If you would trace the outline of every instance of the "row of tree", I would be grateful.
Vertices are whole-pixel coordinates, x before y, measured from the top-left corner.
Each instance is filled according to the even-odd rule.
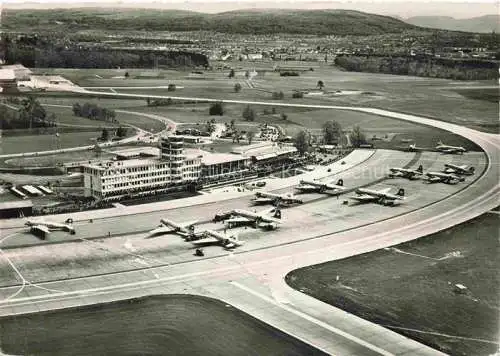
[[[179,67],[185,67],[208,66],[208,59],[204,54],[179,51],[128,50],[112,49],[100,46],[85,47],[75,44],[56,45],[58,38],[36,38],[28,43],[7,38],[2,40],[6,65],[20,63],[28,67],[57,68],[115,68],[119,67],[132,68],[150,68],[154,66]]]
[[[457,80],[479,80],[498,79],[498,65],[492,61],[474,60],[461,60],[429,57],[377,56],[344,56],[336,56],[335,64],[349,71],[392,74],[452,79]]]
[[[110,122],[117,123],[116,116],[116,111],[112,110],[98,106],[97,104],[87,102],[82,105],[78,103],[74,103],[72,108],[74,116],[84,117],[89,119]]]
[[[323,126],[323,139],[325,144],[332,144],[339,145],[344,134],[341,125],[337,122],[332,120],[327,122]],[[294,144],[301,155],[309,151],[312,143],[312,137],[308,131],[302,130],[294,137]],[[350,143],[352,147],[359,147],[367,143],[366,137],[361,128],[356,125],[349,134]]]
[[[18,99],[15,101],[16,105],[21,105],[18,109],[1,105],[0,108],[0,121],[2,129],[29,129],[36,128],[55,127],[57,126],[56,115],[53,113],[48,113],[38,100],[31,96],[23,99]]]

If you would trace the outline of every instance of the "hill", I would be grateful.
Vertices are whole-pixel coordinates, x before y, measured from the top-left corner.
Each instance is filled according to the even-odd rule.
[[[203,30],[227,33],[250,34],[269,34],[282,33],[320,35],[369,35],[391,33],[400,33],[417,27],[392,17],[370,14],[357,11],[343,10],[242,10],[211,14],[200,13],[187,11],[142,9],[138,10],[92,9],[33,10],[18,10],[8,9],[3,11],[2,27],[12,30],[22,28],[35,30],[45,29],[65,31],[69,29],[73,30],[84,29],[121,30],[176,31],[198,31]]]
[[[496,33],[500,32],[500,15],[488,15],[484,16],[465,19],[456,19],[452,17],[438,16],[422,16],[412,17],[405,20],[407,23],[418,26],[432,28],[457,31],[484,33],[495,31]]]

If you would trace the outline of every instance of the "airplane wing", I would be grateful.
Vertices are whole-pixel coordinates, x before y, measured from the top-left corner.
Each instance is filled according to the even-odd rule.
[[[151,236],[157,235],[170,233],[174,231],[175,231],[175,229],[169,226],[161,226],[150,231],[148,235]]]
[[[428,181],[433,183],[438,182],[440,182],[442,179],[439,177],[435,177],[436,176],[432,177],[428,177],[427,179]]]
[[[245,223],[253,221],[253,220],[250,219],[245,217],[239,216],[240,217],[236,217],[228,219],[224,222],[231,224],[232,223]]]
[[[345,187],[334,184],[325,184],[325,185],[328,189],[337,190],[344,190],[345,188]]]
[[[43,225],[36,225],[31,227],[31,229],[34,231],[41,232],[45,234],[49,234],[50,232],[49,228],[47,226]]]
[[[202,245],[212,243],[216,243],[220,242],[220,240],[212,236],[208,236],[210,237],[207,237],[191,241],[194,245]]]
[[[367,194],[362,194],[364,195],[360,195],[349,197],[352,199],[362,202],[368,202],[375,201],[380,198]]]
[[[262,222],[271,223],[281,224],[282,222],[282,221],[273,217],[266,216],[262,216],[261,219]]]
[[[257,204],[261,204],[270,203],[274,202],[274,199],[270,198],[266,198],[260,197],[262,198],[256,198],[252,199],[252,203],[253,202]]]

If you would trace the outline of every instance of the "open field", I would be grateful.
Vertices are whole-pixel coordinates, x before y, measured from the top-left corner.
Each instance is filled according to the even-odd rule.
[[[88,145],[95,143],[93,140],[101,135],[101,131],[99,129],[99,131],[62,133],[58,138],[54,135],[30,135],[22,136],[2,137],[0,154],[5,154],[31,152],[50,150]]]
[[[324,355],[322,352],[236,309],[217,300],[203,297],[184,295],[170,295],[168,296],[157,296],[79,308],[0,319],[0,338],[1,350],[9,354],[64,355],[131,355],[135,354],[160,355],[172,354],[185,355],[225,355],[230,350],[230,355],[289,355]],[[196,341],[192,338],[196,334]]]
[[[400,139],[411,139],[420,147],[433,148],[439,140],[451,145],[458,145],[473,150],[478,149],[475,145],[455,134],[402,121],[359,112],[340,110],[320,110],[301,108],[277,108],[277,114],[264,114],[261,106],[255,106],[256,118],[252,123],[242,120],[242,112],[245,106],[233,104],[225,105],[225,112],[223,116],[208,116],[208,104],[198,104],[196,105],[149,107],[136,108],[134,110],[162,115],[166,116],[177,122],[186,123],[198,123],[203,124],[214,117],[217,122],[230,122],[233,118],[239,128],[245,130],[250,125],[256,125],[265,123],[282,127],[288,135],[294,136],[300,131],[306,129],[315,134],[320,135],[323,124],[331,119],[340,123],[344,130],[351,130],[354,125],[359,125],[369,139],[373,136],[382,137],[387,134],[394,137],[390,142],[377,141],[373,143],[378,147],[385,148],[396,148],[407,147],[409,143],[403,143]],[[279,114],[283,112],[289,117],[284,121]]]
[[[293,287],[318,299],[415,339],[452,355],[489,355],[498,350],[499,320],[500,268],[498,232],[500,217],[496,214],[486,214],[471,221],[433,235],[390,248],[346,259],[300,269],[287,274],[286,280]],[[464,294],[453,293],[453,286],[458,283],[468,286],[469,292]]]
[[[42,167],[53,166],[59,163],[67,163],[77,161],[81,161],[93,159],[96,159],[96,154],[94,150],[86,150],[88,151],[68,152],[55,155],[49,155],[34,157],[26,157],[14,158],[6,160],[5,164],[9,166],[20,167]],[[103,152],[99,155],[100,159],[105,159],[113,157],[114,155]]]
[[[498,110],[498,101],[485,101],[481,91],[479,96],[474,90],[474,95],[468,95],[475,89],[469,89],[465,92],[454,89],[463,83],[443,79],[364,73],[345,72],[329,64],[304,62],[300,64],[303,69],[313,67],[314,71],[303,70],[299,77],[280,77],[278,73],[272,71],[273,66],[294,67],[293,63],[274,62],[270,63],[226,63],[236,66],[236,77],[231,79],[227,78],[229,70],[206,72],[202,79],[186,79],[190,72],[172,71],[166,76],[169,82],[185,87],[176,93],[153,89],[142,93],[159,95],[164,91],[165,96],[177,94],[225,99],[239,98],[251,100],[271,99],[271,91],[283,91],[288,99],[295,89],[315,89],[318,81],[322,80],[329,95],[323,95],[293,100],[300,102],[346,105],[365,105],[430,116],[440,119],[460,123],[490,131],[498,130],[497,116]],[[125,86],[125,79],[98,78],[93,74],[78,83],[83,86]],[[165,79],[136,79],[130,78],[126,80],[126,86],[152,86],[165,85]],[[255,87],[264,91],[248,88],[241,73],[255,67],[259,74],[253,81]],[[488,85],[495,85],[493,81],[469,82],[470,87]],[[338,91],[358,91],[365,94],[345,95],[331,95]],[[242,91],[234,94],[233,87],[236,82],[242,83]],[[259,72],[259,67],[267,69]],[[490,89],[486,94],[491,97]]]
[[[404,76],[364,73],[345,72],[329,64],[308,62],[297,63],[277,62],[235,62],[226,64],[236,67],[236,78],[227,78],[229,70],[205,71],[201,78],[190,79],[191,71],[160,70],[156,72],[149,70],[128,70],[131,76],[127,79],[112,78],[124,74],[126,70],[87,70],[51,69],[50,73],[60,73],[82,86],[113,87],[119,92],[159,95],[174,95],[228,99],[255,100],[272,100],[271,91],[283,91],[287,102],[353,106],[369,106],[433,117],[442,120],[448,121],[491,132],[498,132],[498,101],[484,100],[483,91],[473,87],[493,86],[497,83],[487,81],[466,83],[469,87],[465,93],[462,89],[463,83],[450,80]],[[91,99],[100,101],[102,105],[111,108],[142,107],[146,100],[126,99]],[[315,89],[319,80],[324,81],[326,94],[310,96],[299,99],[290,98],[294,89]],[[274,66],[293,67],[298,65],[305,70],[297,77],[280,77],[278,72],[271,71]],[[169,93],[166,89],[155,89],[119,90],[120,86],[134,87],[157,86],[164,86],[171,82],[184,88]],[[247,69],[255,69],[260,73],[253,80],[254,89],[249,88],[242,73]],[[242,91],[236,94],[233,89],[238,81],[242,86]],[[150,79],[137,78],[142,72],[152,74]],[[62,100],[58,97],[49,97],[46,92],[43,96],[48,100]],[[491,89],[485,94],[489,99]],[[314,71],[306,70],[313,66]]]

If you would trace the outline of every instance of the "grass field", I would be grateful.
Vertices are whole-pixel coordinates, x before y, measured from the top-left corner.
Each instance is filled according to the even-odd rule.
[[[101,136],[101,130],[96,131],[86,132],[73,132],[60,134],[59,139],[54,135],[29,135],[23,136],[1,137],[0,154],[5,154],[31,152],[51,150],[88,145],[95,143],[96,142],[91,140]]]
[[[325,302],[396,331],[452,355],[464,355],[487,356],[498,350],[500,296],[499,221],[499,215],[488,213],[471,221],[433,235],[387,249],[297,270],[287,275],[286,280],[291,286]],[[455,294],[453,288],[456,283],[467,285],[469,292],[465,294]],[[418,331],[405,330],[400,328],[413,329]]]
[[[163,115],[177,122],[186,123],[204,123],[213,117],[218,122],[230,122],[233,118],[239,125],[258,124],[265,123],[282,127],[289,135],[293,136],[302,130],[306,129],[316,134],[321,134],[322,125],[327,121],[334,120],[340,123],[344,130],[351,130],[354,125],[359,125],[370,139],[374,135],[381,138],[386,134],[393,135],[394,139],[390,142],[373,142],[379,148],[394,148],[407,147],[409,143],[402,143],[400,139],[411,139],[420,147],[434,148],[439,140],[451,145],[463,146],[471,150],[478,150],[477,146],[457,135],[441,130],[407,122],[359,112],[340,110],[316,110],[304,108],[282,108],[276,107],[277,111],[275,115],[263,113],[264,108],[260,106],[253,107],[256,113],[256,120],[250,123],[242,120],[242,112],[245,106],[233,104],[225,105],[225,112],[223,116],[208,116],[208,104],[197,104],[197,105],[146,107],[135,108],[134,110]],[[287,120],[283,120],[279,114],[283,112],[287,114]]]
[[[243,356],[252,355],[275,356],[324,355],[324,353],[233,307],[217,300],[204,297],[185,295],[165,295],[134,299],[105,304],[4,318],[0,319],[0,342],[3,353],[46,356],[71,355],[77,356],[96,355],[192,355],[217,356],[222,355]]]

